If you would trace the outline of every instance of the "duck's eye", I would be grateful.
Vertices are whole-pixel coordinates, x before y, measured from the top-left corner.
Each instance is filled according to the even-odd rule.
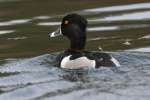
[[[64,23],[66,25],[70,22],[67,20],[65,20]]]

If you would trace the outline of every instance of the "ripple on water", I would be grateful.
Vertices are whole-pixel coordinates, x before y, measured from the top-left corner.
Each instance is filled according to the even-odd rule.
[[[40,22],[36,25],[43,26],[57,26],[61,24],[61,22]]]
[[[96,18],[94,19],[95,18],[88,20],[92,22],[103,21],[120,21],[133,20],[149,20],[150,18],[150,11],[145,11],[141,12],[137,12],[124,14],[112,16],[110,16],[102,18]]]
[[[100,26],[101,27],[90,27],[86,30],[90,31],[88,32],[92,32],[95,31],[93,32],[98,31],[110,31],[119,29],[119,27],[117,26],[108,26],[104,27]]]
[[[145,48],[141,48],[129,50],[122,52],[110,52],[114,57],[118,59],[122,66],[115,68],[116,67],[111,68],[107,68],[101,67],[100,69],[92,70],[88,71],[84,73],[71,73],[61,69],[54,67],[54,60],[59,53],[47,54],[35,57],[22,59],[12,59],[0,60],[0,92],[1,90],[0,99],[3,100],[25,100],[34,99],[39,100],[37,99],[48,100],[75,100],[79,99],[86,100],[97,100],[101,99],[103,100],[107,99],[116,100],[148,100],[150,97],[150,67],[149,69],[150,63],[150,53],[149,55],[150,47]],[[150,11],[136,12],[131,13],[124,13],[123,15],[107,16],[100,18],[96,19],[96,18],[89,19],[90,24],[94,25],[98,21],[112,21],[137,20],[150,20],[150,15],[149,17]],[[135,4],[116,6],[100,8],[92,9],[85,10],[85,12],[97,12],[106,12],[121,11],[146,9],[150,9],[150,3],[138,3],[140,4]],[[38,21],[37,25],[42,26],[55,26],[60,25],[60,21],[52,22],[43,22],[43,20],[51,19],[49,16],[38,16],[31,19],[22,19],[0,22],[0,26],[9,26],[19,24],[23,24],[28,23],[34,19]],[[103,26],[98,26],[88,27],[88,31],[94,32],[95,31],[108,31],[133,28],[137,28],[150,27],[146,24],[141,24],[137,25],[131,24],[133,25],[127,25]],[[5,30],[0,32],[0,34],[5,34],[15,32],[12,30]],[[101,39],[108,39],[108,37],[101,38],[101,37],[93,38],[88,41],[93,41]],[[15,38],[7,38],[10,39],[16,40],[21,39],[25,39],[25,37],[17,37]],[[130,41],[125,39],[125,44],[129,45]],[[148,37],[144,36],[143,39]],[[112,38],[117,38],[115,37],[109,37]]]
[[[16,31],[14,30],[0,30],[0,35],[6,34],[13,33]]]
[[[83,12],[94,12],[98,13],[105,12],[110,12],[121,11],[134,10],[147,9],[149,9],[150,7],[150,3],[139,3],[135,4],[130,4],[126,5],[112,6],[110,7],[96,8],[83,10]]]
[[[144,48],[140,48],[127,50],[127,51],[140,52],[150,52],[150,47],[146,47]]]
[[[43,20],[50,19],[52,17],[48,16],[37,16],[32,18],[35,20]]]
[[[28,23],[32,20],[30,19],[15,19],[17,20],[13,20],[2,22],[0,22],[0,26],[10,26],[19,24],[23,24]]]
[[[71,100],[74,100],[78,98],[83,99],[89,100],[94,99],[104,99],[111,95],[112,99],[116,100],[116,98],[120,98],[121,100],[126,99],[132,100],[138,98],[145,100],[150,97],[149,93],[150,85],[149,75],[150,69],[146,66],[146,69],[141,67],[150,65],[149,54],[136,53],[128,52],[112,52],[111,54],[121,62],[121,66],[117,68],[114,67],[110,68],[106,68],[102,67],[99,69],[91,70],[84,74],[78,73],[79,75],[77,80],[70,80],[70,78],[66,78],[67,76],[74,77],[71,70],[71,73],[67,71],[56,68],[51,65],[57,55],[58,54],[47,54],[36,57],[23,59],[7,59],[5,63],[1,64],[0,69],[0,73],[6,73],[19,72],[12,75],[4,76],[0,78],[0,90],[3,90],[3,92],[0,96],[0,99],[10,100],[31,99],[43,99],[47,100],[51,99],[56,100],[63,100],[63,98]],[[132,93],[128,91],[134,92]]]
[[[7,39],[10,40],[23,40],[28,38],[25,36],[23,36],[21,37],[9,38]]]
[[[0,99],[3,100],[10,100],[11,97],[11,100],[27,100],[37,98],[46,94],[47,93],[51,93],[51,95],[54,95],[56,92],[56,95],[58,90],[58,92],[65,89],[70,88],[74,86],[74,83],[65,81],[53,81],[55,82],[51,82],[43,83],[35,84],[20,88],[15,90],[11,92],[5,93],[1,95],[0,94]]]
[[[150,35],[145,35],[147,36],[144,36],[140,38],[137,39],[150,39]]]

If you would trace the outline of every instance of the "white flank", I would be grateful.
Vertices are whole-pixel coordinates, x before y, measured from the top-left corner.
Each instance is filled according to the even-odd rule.
[[[71,55],[70,55],[66,57],[62,60],[61,65],[62,68],[73,69],[86,68],[95,68],[96,64],[95,60],[90,60],[86,58],[88,57],[82,57],[72,60],[70,60]]]

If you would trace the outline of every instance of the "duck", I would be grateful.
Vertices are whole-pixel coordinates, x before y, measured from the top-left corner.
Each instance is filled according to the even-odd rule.
[[[109,54],[104,52],[96,52],[86,51],[85,48],[87,36],[87,31],[86,31],[88,23],[87,19],[80,15],[75,13],[71,13],[73,14],[67,14],[67,15],[63,17],[61,24],[55,32],[49,33],[49,37],[54,37],[62,35],[63,36],[67,37],[70,42],[70,47],[64,51],[64,52],[59,55],[58,55],[57,59],[59,63],[58,65],[60,68],[67,69],[93,69],[103,67],[107,67],[120,66],[120,64],[118,60],[117,60]]]

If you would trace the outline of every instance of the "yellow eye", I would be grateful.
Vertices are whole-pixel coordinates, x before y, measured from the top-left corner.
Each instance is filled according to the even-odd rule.
[[[70,21],[66,20],[65,19],[64,24],[68,24],[69,22]]]

